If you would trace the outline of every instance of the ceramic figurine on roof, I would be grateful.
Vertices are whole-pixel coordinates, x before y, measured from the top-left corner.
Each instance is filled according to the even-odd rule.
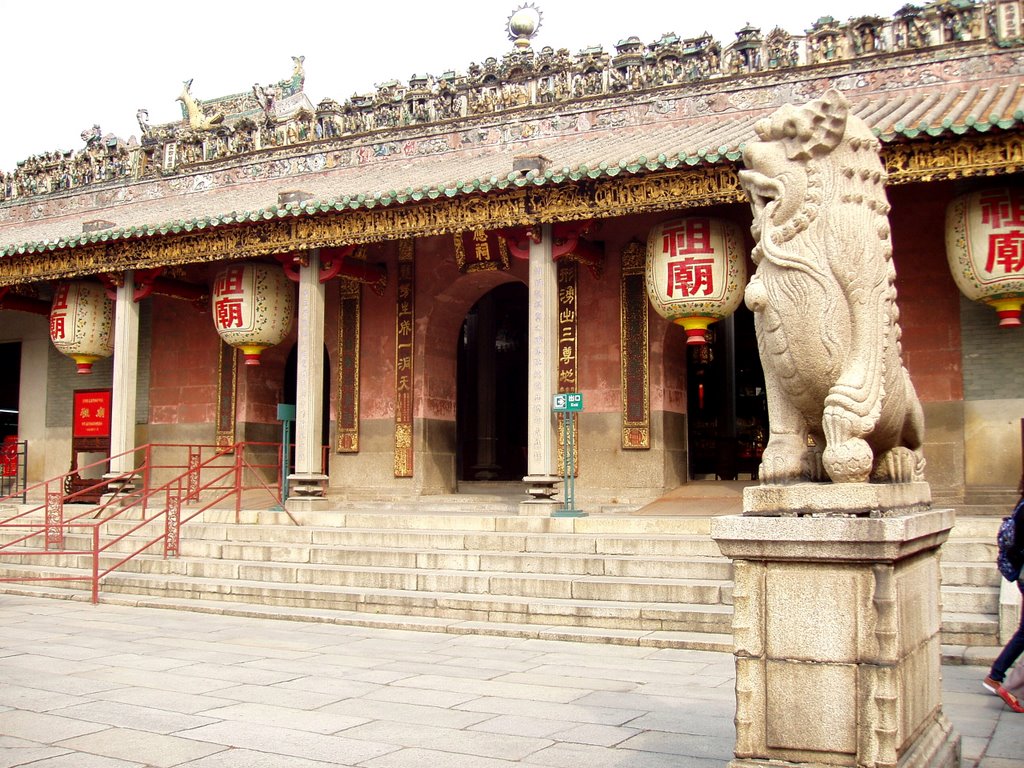
[[[187,120],[191,129],[197,131],[208,131],[225,120],[222,112],[215,112],[211,114],[206,114],[201,105],[192,95],[190,90],[193,79],[188,80],[183,82],[183,88],[177,99],[182,103],[183,115]]]
[[[754,313],[761,360],[765,373],[771,434],[760,469],[762,483],[774,485],[821,478],[819,462],[833,482],[907,482],[923,479],[923,412],[902,359],[884,171],[879,158],[880,144],[863,121],[850,113],[847,99],[834,89],[803,107],[784,106],[754,126],[758,137],[746,144],[740,179],[750,199],[754,217],[751,230],[757,242],[751,257],[758,269],[746,288],[746,304]]]

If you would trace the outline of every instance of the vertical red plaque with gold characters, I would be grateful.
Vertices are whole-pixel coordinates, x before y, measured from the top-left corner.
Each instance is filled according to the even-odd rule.
[[[558,293],[558,376],[557,389],[558,393],[572,393],[578,391],[577,346],[578,336],[577,308],[578,264],[573,261],[563,260],[558,262],[557,271]],[[566,446],[565,414],[560,412],[557,416],[557,466],[563,466]],[[577,458],[574,470],[578,476],[579,431],[577,431],[575,441],[575,451]]]
[[[643,245],[635,242],[627,245],[622,255],[622,268],[620,298],[620,350],[622,413],[622,449],[630,450],[650,449],[649,359],[648,300],[645,284],[645,250]]]
[[[413,477],[414,340],[415,320],[414,304],[415,282],[414,257],[414,244],[412,240],[404,240],[399,242],[396,321],[396,369],[395,453],[394,472],[395,477]]]
[[[339,305],[339,357],[337,399],[337,453],[357,453],[359,449],[360,346],[361,298],[361,285],[356,281],[343,278],[340,282]]]

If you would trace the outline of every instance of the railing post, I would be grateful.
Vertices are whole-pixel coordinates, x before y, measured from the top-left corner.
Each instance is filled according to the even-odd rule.
[[[189,445],[188,468],[188,477],[187,492],[185,497],[187,501],[193,501],[198,497],[200,484],[201,446]]]
[[[164,557],[178,557],[180,550],[180,527],[181,493],[180,486],[176,494],[168,490],[167,507],[165,518],[165,540]]]
[[[238,443],[235,447],[235,505],[236,509],[235,520],[236,525],[240,523],[240,515],[242,503],[241,497],[242,493],[243,454],[244,448],[244,443]]]
[[[91,600],[94,605],[98,604],[99,588],[99,524],[97,523],[92,526],[92,569]]]
[[[57,549],[62,549],[64,540],[63,529],[63,489],[59,492],[51,492],[47,489],[46,496],[45,539],[45,549],[50,550],[52,546]]]

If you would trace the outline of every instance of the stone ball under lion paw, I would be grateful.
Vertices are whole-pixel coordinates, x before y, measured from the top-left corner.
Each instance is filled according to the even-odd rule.
[[[873,464],[873,454],[869,445],[863,439],[855,438],[838,445],[827,445],[823,455],[823,463],[828,474],[834,482],[863,482],[868,480]]]

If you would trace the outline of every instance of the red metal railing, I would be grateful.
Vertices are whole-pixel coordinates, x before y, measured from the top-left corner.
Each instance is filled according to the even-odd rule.
[[[70,493],[64,492],[70,472],[28,488],[30,492],[43,495],[44,502],[0,522],[0,532],[20,531],[9,540],[0,544],[0,556],[15,555],[23,562],[43,557],[91,558],[89,575],[0,576],[0,582],[90,582],[92,602],[98,602],[100,580],[129,561],[161,544],[164,558],[179,556],[181,526],[234,495],[236,524],[240,519],[242,492],[255,489],[266,490],[280,503],[280,444],[244,442],[227,447],[180,444],[150,444],[132,451],[132,469],[116,474],[107,474],[95,484]],[[160,534],[137,541],[129,552],[117,552],[118,559],[101,567],[101,555],[113,556],[114,548],[148,526],[161,527]],[[102,488],[107,492],[102,502],[65,517],[65,505]],[[140,510],[140,519],[117,535],[109,531],[111,521],[128,518],[130,510]],[[79,548],[64,548],[66,538],[72,533],[85,534],[89,545]],[[126,453],[79,468],[78,472],[108,465],[111,460],[119,458],[124,466]],[[261,453],[275,457],[277,464],[262,463],[254,457]]]

